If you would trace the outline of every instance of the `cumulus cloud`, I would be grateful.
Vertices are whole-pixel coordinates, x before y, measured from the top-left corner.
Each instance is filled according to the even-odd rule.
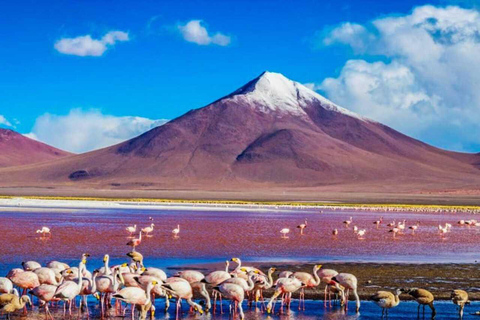
[[[54,44],[54,48],[59,52],[64,54],[80,56],[102,56],[106,50],[110,47],[114,46],[116,42],[120,42],[129,41],[129,37],[128,33],[121,31],[110,31],[101,38],[99,39],[94,39],[89,35],[81,36],[73,38],[63,38],[59,40]]]
[[[61,149],[76,153],[80,153],[97,149],[119,143],[139,135],[153,128],[164,124],[168,121],[163,119],[158,120],[154,120],[142,117],[128,116],[119,117],[111,115],[106,115],[97,110],[91,110],[73,109],[66,115],[59,115],[45,114],[37,118],[31,132],[24,135],[31,138],[54,146]]]
[[[354,24],[344,24],[330,31],[323,40],[325,45],[340,43],[350,46],[357,52],[364,48],[363,55],[368,57],[369,62],[359,59],[347,61],[337,78],[328,78],[314,87],[323,91],[330,98],[337,103],[435,145],[458,150],[480,151],[480,91],[478,85],[480,78],[480,14],[476,9],[464,9],[456,6],[438,7],[428,5],[415,8],[410,14],[393,16],[376,19],[363,26]]]
[[[195,43],[199,45],[204,45],[215,44],[221,46],[225,46],[229,45],[231,41],[230,37],[219,32],[211,36],[203,24],[202,20],[192,20],[184,25],[178,25],[178,29],[186,41]]]
[[[322,40],[323,44],[327,46],[335,44],[342,44],[351,46],[355,51],[360,53],[365,51],[369,45],[369,44],[373,42],[376,37],[372,34],[362,25],[348,22],[346,22],[333,29],[324,36]]]
[[[13,125],[2,115],[0,115],[0,125],[8,126],[9,127],[13,127]]]

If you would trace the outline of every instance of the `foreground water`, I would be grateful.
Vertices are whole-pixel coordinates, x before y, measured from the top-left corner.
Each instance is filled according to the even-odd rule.
[[[293,301],[291,312],[282,314],[276,313],[271,315],[261,312],[259,308],[255,309],[248,309],[244,303],[245,320],[267,320],[271,319],[288,320],[308,320],[319,319],[332,320],[339,319],[344,320],[381,319],[381,309],[373,303],[366,301],[362,302],[360,313],[354,313],[354,305],[351,303],[351,311],[345,312],[341,307],[324,308],[322,303],[318,301],[306,301],[306,311],[298,311],[296,301]],[[422,312],[419,318],[417,318],[417,302],[401,302],[398,307],[390,310],[388,319],[430,319],[431,313],[427,306],[424,318]],[[185,306],[182,311],[181,319],[187,319],[210,320],[212,319],[225,320],[229,319],[228,304],[224,303],[224,314],[217,313],[215,314],[209,313],[201,315],[189,313]],[[452,303],[443,301],[434,303],[438,314],[435,319],[439,320],[444,319],[458,319],[458,312]],[[167,313],[163,312],[164,305],[163,302],[156,302],[156,308],[155,319],[162,320],[175,319],[174,307]],[[479,315],[473,315],[476,311],[480,310],[480,303],[472,303],[472,305],[466,306],[463,319],[478,319]],[[36,310],[28,313],[27,319],[37,319],[42,318],[45,316],[40,312]],[[86,319],[85,315],[74,311],[71,319]],[[53,312],[55,319],[62,319],[63,315],[62,311]],[[99,313],[98,309],[91,306],[92,314],[89,316],[94,317]],[[109,318],[116,318],[113,314]]]

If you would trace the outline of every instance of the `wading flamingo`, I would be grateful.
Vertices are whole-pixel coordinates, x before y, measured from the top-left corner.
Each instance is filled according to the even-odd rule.
[[[176,277],[172,277],[167,279],[166,283],[161,285],[163,289],[164,289],[171,294],[176,298],[176,315],[178,320],[181,306],[181,300],[185,299],[189,305],[193,308],[193,310],[203,315],[203,310],[201,306],[197,303],[192,300],[193,296],[193,291],[191,286],[187,280],[180,278]]]
[[[300,229],[300,234],[303,235],[304,233],[304,229],[308,228],[307,227],[307,219],[305,219],[304,223],[301,224],[296,227]]]
[[[339,274],[332,278],[332,280],[336,282],[345,288],[346,294],[345,292],[344,297],[345,309],[348,310],[348,299],[350,291],[351,290],[355,298],[356,302],[356,312],[358,313],[360,309],[360,299],[357,292],[357,283],[358,283],[357,279],[353,274],[345,273],[339,273]]]
[[[326,308],[327,304],[327,293],[328,291],[328,296],[329,304],[330,308],[332,306],[331,297],[331,288],[339,285],[336,282],[331,279],[339,274],[338,273],[338,272],[332,269],[320,269],[318,272],[318,276],[320,277],[322,282],[326,283],[326,285],[324,291],[324,305]],[[338,288],[341,290],[337,290],[340,294],[341,301],[343,306],[343,297],[344,293],[343,288]]]
[[[154,286],[159,283],[154,280],[149,282],[147,286],[146,291],[138,287],[127,287],[122,289],[113,295],[112,297],[119,300],[123,301],[128,304],[131,304],[131,308],[132,320],[134,319],[134,310],[135,306],[143,306],[151,304],[151,293]],[[152,310],[152,317],[154,317],[154,313]]]
[[[42,236],[51,235],[51,231],[49,227],[44,226],[40,229],[36,230],[36,231],[37,234],[41,234]]]
[[[137,229],[137,225],[136,224],[133,226],[129,226],[125,228],[127,232],[128,232],[130,233],[130,237],[131,236],[135,233]]]
[[[382,319],[384,316],[388,317],[388,310],[395,307],[399,305],[400,301],[399,296],[401,292],[401,290],[400,289],[396,289],[394,293],[393,293],[386,291],[379,291],[370,297],[370,301],[371,300],[381,308],[382,308]]]
[[[243,310],[242,304],[244,299],[245,292],[243,288],[237,284],[231,283],[223,283],[218,286],[214,287],[214,291],[219,292],[221,296],[223,296],[229,300],[234,303],[233,310],[233,319],[235,316],[236,311],[238,307],[240,319],[243,320],[245,317]],[[230,313],[232,313],[232,304],[230,304]]]
[[[142,231],[140,231],[139,236],[138,238],[134,238],[131,240],[125,245],[127,245],[132,247],[132,251],[135,251],[137,246],[141,244],[142,238]]]
[[[432,319],[434,318],[436,314],[436,310],[433,304],[434,298],[433,294],[430,292],[424,289],[412,288],[411,289],[407,288],[405,288],[401,289],[402,292],[408,294],[414,298],[417,302],[418,304],[417,315],[419,318],[420,314],[420,307],[423,306],[423,314],[425,314],[425,306],[427,305],[431,308],[432,312]]]
[[[288,233],[289,235],[290,229],[288,228],[284,228],[280,230],[281,235],[282,233],[282,238],[286,238],[284,239],[288,238]]]
[[[79,264],[76,282],[74,281],[64,281],[57,289],[54,295],[54,297],[65,301],[69,303],[69,315],[71,315],[72,305],[76,297],[81,293],[82,287],[82,280],[83,282],[82,273],[84,267],[85,269],[85,260],[82,260]],[[65,312],[65,304],[64,306],[64,314]]]
[[[286,296],[282,301],[280,312],[282,313],[283,311],[284,300],[287,305],[287,309],[290,309],[291,298],[291,294],[306,285],[296,278],[292,277],[293,278],[279,278],[276,283],[275,287],[275,291],[268,304],[267,305],[267,313],[272,313],[273,304],[279,295],[282,294]]]
[[[155,224],[154,226],[154,223],[151,223],[151,225],[147,227],[141,229],[141,230],[147,237],[149,234],[149,233],[153,232]]]
[[[305,294],[304,292],[305,288],[312,288],[316,287],[320,284],[321,280],[317,272],[321,269],[322,265],[318,264],[319,265],[314,265],[313,270],[313,275],[309,273],[305,272],[297,272],[293,273],[293,277],[294,277],[301,281],[304,285],[301,289],[300,293],[298,310],[302,310],[302,300],[303,302],[303,310],[305,310]]]
[[[172,234],[176,239],[179,235],[180,231],[180,225],[177,225],[177,228],[176,228],[172,230]]]
[[[459,306],[459,316],[461,320],[463,317],[463,310],[466,304],[470,304],[470,303],[467,292],[463,290],[453,290],[451,294],[451,298],[454,304],[458,306]]]

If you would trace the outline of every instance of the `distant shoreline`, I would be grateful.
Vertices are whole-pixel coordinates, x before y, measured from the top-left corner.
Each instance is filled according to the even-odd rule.
[[[298,209],[319,210],[337,210],[341,211],[345,210],[391,212],[434,212],[455,213],[460,212],[475,213],[480,213],[480,206],[466,205],[443,205],[399,204],[365,204],[359,203],[280,201],[248,201],[226,200],[178,200],[164,199],[122,198],[66,197],[53,197],[44,196],[40,197],[30,196],[19,197],[11,196],[0,196],[0,208],[13,210],[44,209],[127,209],[157,210],[159,209],[196,210],[225,210],[229,211],[250,210],[294,210]]]

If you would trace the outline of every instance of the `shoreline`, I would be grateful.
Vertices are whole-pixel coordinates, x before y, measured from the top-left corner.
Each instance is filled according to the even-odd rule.
[[[320,202],[284,201],[248,201],[226,200],[183,200],[136,198],[105,198],[83,197],[46,197],[24,196],[20,197],[10,196],[0,196],[0,209],[6,210],[65,209],[128,209],[151,210],[165,209],[176,210],[220,210],[235,211],[266,210],[270,211],[287,210],[330,210],[341,211],[345,210],[360,211],[392,212],[447,213],[480,213],[480,206],[469,205],[391,204],[345,203],[324,201]]]

